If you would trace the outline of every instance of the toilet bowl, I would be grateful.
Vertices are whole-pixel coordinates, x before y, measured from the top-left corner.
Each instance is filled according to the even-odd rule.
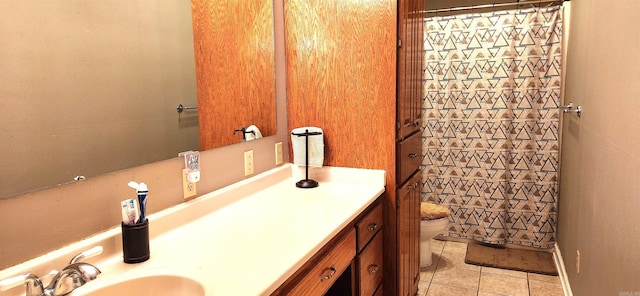
[[[445,230],[446,230],[449,224],[449,218],[450,212],[447,208],[442,206],[424,202],[421,203],[420,244],[420,267],[429,267],[432,263],[432,259],[431,240],[436,236]]]

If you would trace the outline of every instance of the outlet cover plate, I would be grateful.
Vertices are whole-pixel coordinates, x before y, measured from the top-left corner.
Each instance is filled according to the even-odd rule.
[[[187,178],[187,170],[183,168],[182,172],[183,186],[183,198],[186,199],[190,197],[194,196],[197,194],[196,187],[196,183],[189,182]]]
[[[253,175],[254,171],[254,161],[253,150],[249,150],[244,152],[244,168],[245,176]]]
[[[279,142],[275,144],[275,164],[278,165],[283,163],[283,155],[282,146],[282,142]]]

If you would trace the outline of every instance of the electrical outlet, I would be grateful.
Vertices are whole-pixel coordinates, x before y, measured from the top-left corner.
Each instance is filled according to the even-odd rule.
[[[576,250],[576,274],[579,274],[580,272],[580,265],[581,255],[579,250]]]
[[[190,182],[187,178],[187,170],[183,168],[182,172],[183,178],[183,198],[185,199],[196,195],[196,183],[194,183]]]
[[[254,161],[253,150],[249,150],[244,152],[244,166],[245,176],[252,175],[254,172]]]
[[[275,164],[278,165],[282,163],[283,163],[283,155],[282,146],[282,142],[279,142],[275,144]]]

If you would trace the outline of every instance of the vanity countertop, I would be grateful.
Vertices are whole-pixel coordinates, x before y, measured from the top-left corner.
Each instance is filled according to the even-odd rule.
[[[151,257],[148,261],[137,264],[126,264],[122,262],[120,226],[73,244],[58,251],[43,256],[56,256],[67,260],[77,252],[101,244],[106,249],[102,255],[87,260],[103,270],[99,278],[76,290],[72,295],[82,295],[86,292],[131,277],[139,277],[149,275],[179,275],[198,281],[204,286],[206,295],[268,295],[276,289],[326,243],[370,205],[384,190],[384,171],[333,167],[311,169],[311,177],[320,183],[319,187],[308,189],[296,188],[295,184],[299,179],[298,168],[292,165],[285,165],[149,216]],[[46,270],[47,258],[38,258],[18,266],[4,270],[0,274],[9,276],[39,265],[40,270]],[[24,288],[17,288],[21,294]]]

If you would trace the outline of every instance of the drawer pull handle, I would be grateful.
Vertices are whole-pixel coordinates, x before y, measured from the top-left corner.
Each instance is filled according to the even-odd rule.
[[[418,186],[419,186],[417,182],[416,183],[409,185],[408,184],[408,189],[412,190],[418,188]]]
[[[321,282],[332,279],[334,275],[335,275],[337,271],[334,264],[329,269],[329,270],[328,274],[327,274],[321,278]]]
[[[368,268],[368,271],[369,275],[370,275],[377,272],[378,270],[378,265],[374,263],[375,264],[371,264]]]
[[[407,156],[411,159],[415,158],[419,155],[416,153],[411,153]]]
[[[367,228],[370,231],[374,231],[378,226],[378,224],[376,223],[370,223]]]

